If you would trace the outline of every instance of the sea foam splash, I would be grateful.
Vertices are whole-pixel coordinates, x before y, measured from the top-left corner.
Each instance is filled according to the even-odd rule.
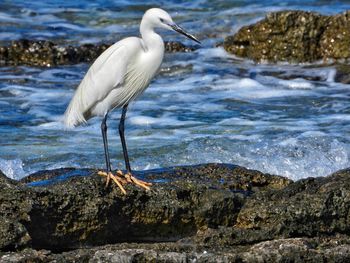
[[[18,180],[24,177],[26,174],[23,168],[23,164],[22,160],[18,159],[9,160],[1,159],[0,157],[0,170],[8,177],[15,180]]]

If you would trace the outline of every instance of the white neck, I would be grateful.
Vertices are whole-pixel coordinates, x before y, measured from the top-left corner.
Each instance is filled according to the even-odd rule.
[[[141,21],[140,28],[140,33],[145,45],[146,52],[156,49],[156,50],[160,50],[164,51],[164,43],[162,37],[154,31],[154,27],[149,22],[144,19]]]

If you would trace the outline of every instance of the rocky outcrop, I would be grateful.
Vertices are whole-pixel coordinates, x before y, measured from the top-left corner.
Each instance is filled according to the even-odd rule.
[[[210,251],[205,248],[177,242],[157,243],[153,244],[145,243],[126,243],[79,249],[57,253],[46,250],[25,249],[19,252],[7,252],[0,255],[0,261],[5,262],[74,262],[78,263],[93,262],[111,262],[115,263],[126,262],[167,262],[171,263],[186,262],[214,262],[282,262],[312,262],[316,263],[329,262],[349,262],[350,258],[350,242],[348,237],[338,236],[339,237],[317,238],[300,238],[280,239],[261,242],[253,245],[239,246],[224,250]]]
[[[294,63],[309,62],[320,60],[332,61],[341,59],[346,60],[350,58],[350,52],[349,48],[350,40],[350,33],[349,29],[350,23],[350,11],[340,14],[332,16],[325,16],[314,12],[294,11],[281,11],[268,14],[266,18],[252,25],[242,27],[235,35],[226,37],[224,43],[225,50],[240,57],[245,57],[257,61],[265,61],[272,62],[285,61]]]
[[[111,45],[109,44],[86,44],[78,46],[69,46],[59,45],[50,41],[43,40],[37,41],[24,39],[22,40],[14,41],[9,45],[0,47],[0,66],[17,65],[43,66],[48,67],[67,64],[73,64],[85,62],[92,62],[105,50]],[[193,46],[186,46],[179,42],[166,42],[165,45],[166,52],[191,52],[197,48]]]
[[[148,192],[130,185],[126,186],[127,196],[123,195],[117,187],[113,186],[106,188],[104,178],[98,176],[95,170],[87,169],[79,170],[72,168],[43,171],[32,175],[19,182],[0,176],[0,223],[0,244],[0,261],[17,262],[39,261],[112,262],[182,262],[193,260],[200,262],[214,262],[218,260],[230,262],[285,262],[285,260],[319,262],[347,262],[350,258],[350,168],[322,178],[309,178],[294,182],[282,177],[266,174],[236,166],[220,164],[208,164],[148,171],[136,174],[142,178],[155,183]]]
[[[106,189],[102,178],[93,170],[60,169],[53,171],[44,171],[24,179],[22,183],[4,179],[0,187],[2,192],[1,208],[3,212],[3,219],[11,222],[13,230],[11,236],[15,236],[0,247],[2,249],[30,246],[37,248],[64,250],[84,246],[102,245],[108,243],[139,241],[155,242],[172,241],[195,235],[198,229],[205,227],[232,226],[247,196],[260,187],[264,189],[283,187],[291,181],[281,177],[270,176],[254,171],[250,171],[239,167],[220,165],[209,165],[194,167],[185,167],[159,171],[151,171],[144,175],[148,180],[164,182],[155,185],[150,193],[131,186],[127,186],[128,195],[124,196],[117,187],[110,187]],[[1,233],[6,236],[9,227]]]

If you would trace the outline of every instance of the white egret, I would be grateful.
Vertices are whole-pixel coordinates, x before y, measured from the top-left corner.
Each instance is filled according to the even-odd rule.
[[[101,129],[103,140],[106,163],[106,172],[99,172],[99,174],[107,177],[107,186],[111,178],[116,183],[124,194],[126,194],[123,184],[132,183],[142,187],[148,190],[151,184],[140,180],[134,177],[131,169],[124,134],[124,125],[128,104],[142,93],[148,86],[150,82],[160,69],[164,54],[164,43],[162,37],[153,30],[156,28],[161,28],[178,32],[195,41],[200,43],[196,38],[174,23],[169,14],[164,10],[157,8],[153,8],[146,11],[142,19],[140,26],[141,38],[135,37],[129,37],[121,40],[110,47],[101,54],[91,66],[78,87],[65,113],[65,117],[64,122],[67,127],[74,127],[87,122],[91,118],[97,116],[102,116]],[[107,124],[106,124],[108,113],[115,108],[122,108],[122,112],[119,125],[119,131],[127,173],[123,174],[120,170],[114,175],[112,173],[108,149],[107,132]]]

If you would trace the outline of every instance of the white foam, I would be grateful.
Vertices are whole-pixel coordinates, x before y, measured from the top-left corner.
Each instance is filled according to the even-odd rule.
[[[325,81],[329,82],[333,82],[335,81],[336,73],[337,73],[336,69],[332,68],[334,69],[330,69],[327,75],[327,80]]]
[[[50,122],[44,123],[38,125],[38,127],[35,127],[40,129],[55,130],[61,130],[65,129],[64,125],[62,121],[54,121]]]
[[[349,161],[349,146],[336,140],[331,141],[325,138],[312,137],[308,139],[291,140],[292,143],[282,144],[281,147],[273,143],[265,144],[263,148],[257,151],[259,155],[254,163],[248,164],[249,167],[265,172],[282,175],[294,180],[310,177],[326,176],[340,169],[347,168]]]
[[[270,122],[259,120],[250,120],[236,117],[232,117],[234,118],[225,119],[217,123],[217,125],[234,126],[238,125],[255,126],[269,125],[270,123]]]
[[[25,176],[25,173],[23,168],[23,164],[22,160],[18,159],[7,160],[0,158],[0,170],[8,177],[15,180],[19,180]]]
[[[211,59],[214,58],[226,58],[230,57],[229,53],[226,52],[223,47],[219,47],[215,48],[202,48],[197,51],[198,55],[207,57]]]
[[[278,83],[280,85],[287,87],[291,89],[311,89],[315,88],[315,85],[308,81],[306,81],[303,79],[295,79],[291,80],[279,80]]]
[[[160,127],[165,126],[183,126],[200,124],[202,122],[190,121],[181,121],[173,117],[164,116],[156,118],[155,117],[143,116],[133,116],[128,119],[128,122],[133,125],[144,126],[155,125]]]
[[[213,103],[199,102],[201,103],[196,103],[191,105],[191,111],[202,112],[204,113],[217,112],[223,111],[225,106]],[[175,106],[174,110],[175,109],[180,109],[183,107]],[[198,101],[198,96],[197,99]]]
[[[128,119],[128,122],[134,125],[146,126],[154,124],[159,122],[159,119],[157,118],[142,116],[136,116]]]
[[[305,137],[309,137],[313,138],[318,137],[326,136],[327,134],[321,131],[306,131],[302,133],[299,136],[300,138]]]
[[[236,134],[238,135],[234,135],[228,136],[226,137],[232,140],[249,141],[256,141],[261,139],[262,137],[262,136],[258,134],[250,135]],[[220,137],[222,137],[221,135]]]
[[[298,140],[295,138],[286,138],[288,139],[283,140],[280,142],[279,143],[282,147],[286,147],[290,146],[293,147],[297,146]]]

